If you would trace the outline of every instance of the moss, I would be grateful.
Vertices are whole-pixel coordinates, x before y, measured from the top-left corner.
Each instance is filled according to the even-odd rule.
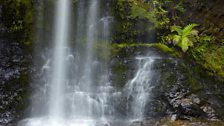
[[[198,64],[202,65],[204,68],[208,70],[211,75],[218,75],[222,77],[224,77],[224,46],[221,46],[214,44],[210,45],[209,45],[205,47],[204,46],[203,52],[197,53],[197,55],[194,55],[194,58]],[[196,52],[198,51],[196,47],[194,50]]]
[[[131,15],[130,17],[134,18],[143,19],[147,20],[149,23],[153,24],[149,29],[153,30],[153,29],[157,28],[161,28],[168,24],[169,22],[169,18],[166,17],[166,15],[167,11],[166,11],[161,7],[161,3],[160,3],[157,1],[148,2],[140,0],[135,0],[132,5],[131,8]]]
[[[7,28],[9,32],[15,35],[15,38],[20,40],[20,43],[27,45],[33,44],[32,43],[32,33],[33,15],[33,5],[32,1],[28,0],[6,0],[8,1],[3,0],[1,2],[0,0],[0,4],[3,16],[1,18],[2,22]]]
[[[164,52],[170,53],[172,56],[176,57],[180,57],[180,53],[174,49],[167,46],[167,45],[159,43],[153,45],[158,48]]]
[[[134,41],[138,33],[137,32],[135,28],[135,25],[136,21],[128,18],[128,16],[130,16],[131,1],[122,0],[119,0],[112,2],[113,10],[113,16],[114,16],[116,20],[116,24],[113,28],[114,35],[113,36],[113,42],[119,43],[123,41],[131,42],[135,42]]]
[[[210,47],[210,49],[203,54],[203,59],[204,57],[205,62],[204,64],[205,68],[210,69],[215,73],[217,73],[219,75],[224,77],[223,74],[224,76],[224,46],[220,47],[216,46],[212,47]]]
[[[115,24],[113,28],[112,27],[113,34],[112,38],[114,43],[120,43],[125,42],[130,43],[139,42],[137,41],[147,42],[149,37],[150,38],[156,37],[152,33],[153,31],[149,28],[152,28],[152,23],[146,19],[144,18],[139,18],[139,16],[135,15],[133,15],[133,8],[137,6],[135,6],[136,2],[139,3],[143,3],[139,5],[148,6],[150,5],[146,4],[143,5],[144,2],[143,2],[139,0],[116,0],[112,2],[113,10],[113,16],[115,19]]]
[[[132,44],[126,43],[122,43],[120,44],[112,44],[112,49],[111,47],[112,51],[111,49],[112,55],[114,55],[112,54],[116,55],[118,51],[124,48],[135,47],[154,47],[159,49],[163,52],[168,53],[172,56],[176,57],[180,57],[179,51],[178,53],[175,49],[169,47],[164,44],[158,43],[130,43]]]

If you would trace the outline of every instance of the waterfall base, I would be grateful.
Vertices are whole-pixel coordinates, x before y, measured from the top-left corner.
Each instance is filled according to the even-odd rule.
[[[18,126],[110,126],[110,124],[106,121],[102,120],[104,119],[97,121],[99,120],[87,119],[77,119],[79,120],[75,119],[64,119],[58,118],[47,117],[43,118],[33,118],[24,120],[19,123]]]

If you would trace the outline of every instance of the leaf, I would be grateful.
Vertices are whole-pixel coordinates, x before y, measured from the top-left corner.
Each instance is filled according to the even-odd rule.
[[[194,27],[199,26],[198,24],[191,24],[187,25],[184,29],[183,28],[182,35],[186,37],[186,36],[190,35],[191,32]]]
[[[173,32],[175,31],[179,34],[177,35],[182,35],[182,30],[180,26],[177,26],[175,25],[170,27],[170,31]]]
[[[173,38],[173,42],[175,45],[178,44],[181,40],[181,36],[177,35],[174,35]]]
[[[197,30],[193,30],[194,27],[198,26],[198,24],[190,24],[188,25],[182,30],[180,26],[175,26],[175,25],[170,27],[170,31],[173,32],[177,32],[176,34],[171,36],[173,44],[178,46],[183,50],[181,51],[186,52],[189,48],[189,47],[193,46],[193,44],[194,38],[198,36],[198,32]]]
[[[187,10],[183,7],[179,5],[175,7],[175,9],[183,13]]]
[[[190,40],[186,37],[182,38],[182,42],[181,40],[179,47],[180,46],[183,51],[186,52],[188,50],[189,46],[189,42]]]
[[[209,42],[215,39],[213,38],[215,37],[204,35],[206,36],[201,37],[203,41],[209,41]]]
[[[190,39],[188,42],[188,46],[192,47],[193,45],[193,43]]]
[[[175,7],[174,5],[174,9],[179,11],[183,13],[187,10],[181,5],[183,5],[183,1],[180,1]]]
[[[198,31],[196,30],[192,30],[190,33],[191,35],[198,36]]]

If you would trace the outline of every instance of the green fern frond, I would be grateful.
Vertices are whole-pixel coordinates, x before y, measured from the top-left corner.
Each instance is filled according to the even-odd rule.
[[[171,26],[170,29],[171,32],[177,32],[179,34],[177,35],[182,35],[182,30],[180,26],[173,25],[175,26]]]
[[[181,36],[179,35],[174,35],[173,37],[173,41],[174,45],[178,44],[181,40]]]
[[[182,52],[186,52],[189,48],[189,44],[190,40],[186,37],[184,38],[182,38],[182,39],[178,45],[180,47],[182,47],[180,48],[184,51]]]
[[[182,36],[186,36],[190,35],[191,32],[194,27],[199,26],[198,24],[190,24],[188,25],[184,28],[182,32]]]
[[[193,30],[189,33],[192,35],[197,36],[198,34],[198,30]]]
[[[169,36],[167,37],[172,38],[171,41],[172,39],[173,44],[178,46],[183,50],[181,51],[186,52],[189,48],[189,47],[193,46],[193,38],[198,35],[198,31],[193,29],[195,27],[199,25],[197,24],[190,24],[188,25],[183,29],[182,30],[180,26],[171,26],[170,29],[171,32],[178,32],[174,34],[171,35],[173,36]]]

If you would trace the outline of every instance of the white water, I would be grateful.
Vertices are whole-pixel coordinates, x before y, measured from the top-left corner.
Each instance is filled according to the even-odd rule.
[[[128,113],[131,120],[140,120],[140,121],[144,119],[145,109],[145,108],[149,101],[150,97],[150,93],[153,87],[152,84],[154,82],[151,82],[153,75],[151,68],[155,59],[152,57],[137,57],[138,67],[137,71],[134,77],[126,84],[124,89],[125,93],[127,96],[128,103],[127,104],[127,110],[130,110],[130,112]]]
[[[66,125],[64,119],[65,115],[64,110],[65,106],[64,102],[65,96],[66,74],[67,65],[66,67],[67,58],[66,60],[67,52],[67,46],[69,38],[68,34],[69,32],[70,4],[70,0],[57,0],[56,3],[56,12],[54,25],[53,42],[54,42],[53,49],[53,54],[52,58],[48,59],[46,63],[42,68],[42,75],[47,70],[48,74],[45,78],[46,83],[43,93],[44,91],[44,95],[48,100],[46,105],[42,105],[42,109],[46,111],[44,116],[39,118],[33,118],[24,120],[19,123],[19,125],[24,126],[64,126]],[[46,89],[49,88],[49,90]],[[38,110],[41,111],[43,110]]]
[[[71,48],[69,48],[69,34],[70,9],[71,0],[57,0],[55,19],[54,32],[53,57],[46,57],[46,63],[44,64],[40,73],[43,76],[42,79],[45,84],[41,88],[41,92],[37,93],[33,100],[41,99],[42,103],[39,103],[33,108],[35,112],[41,111],[39,115],[32,114],[32,118],[26,119],[20,122],[18,126],[99,126],[108,124],[106,115],[112,114],[112,112],[109,101],[110,96],[113,92],[113,88],[108,81],[108,69],[106,63],[100,63],[96,59],[94,52],[94,45],[98,38],[97,35],[101,33],[103,42],[108,42],[108,35],[109,25],[109,20],[98,17],[99,13],[99,0],[92,0],[86,1],[80,0],[78,4],[78,17],[76,17],[77,22],[76,37],[77,37],[76,42],[79,40],[78,37],[86,37],[86,49],[77,53],[73,53]],[[99,24],[103,24],[103,27],[100,32]],[[94,78],[95,77],[98,78],[97,84]],[[101,64],[98,67],[97,64]]]
[[[94,62],[93,57],[93,47],[94,43],[96,40],[96,36],[95,36],[98,32],[98,28],[96,27],[98,12],[98,0],[90,0],[90,4],[91,2],[87,16],[87,30],[86,34],[87,38],[86,47],[86,56],[84,70],[83,78],[84,82],[80,82],[84,84],[85,84],[85,90],[89,91],[93,89],[91,87],[92,85],[92,77],[93,72],[92,68],[94,64],[92,63]]]
[[[104,15],[106,17],[100,17],[99,8],[100,0],[82,0],[78,1],[78,13],[76,18],[77,22],[75,43],[81,43],[79,42],[83,37],[87,40],[83,41],[86,44],[83,50],[76,51],[69,47],[70,29],[69,23],[70,19],[70,8],[71,0],[57,0],[54,29],[54,42],[53,55],[45,58],[46,62],[43,66],[40,74],[41,74],[45,84],[41,88],[41,92],[32,100],[41,99],[42,103],[38,103],[37,107],[33,107],[36,112],[41,111],[38,115],[32,113],[32,117],[24,120],[19,123],[19,126],[104,126],[109,124],[114,119],[120,123],[115,124],[117,125],[121,124],[119,118],[113,116],[116,112],[115,107],[113,102],[120,102],[113,100],[121,96],[122,93],[116,91],[116,90],[109,81],[109,70],[107,61],[98,61],[94,48],[94,47],[100,38],[104,47],[101,53],[104,53],[109,50],[108,44],[110,31],[110,20],[111,18],[108,14]],[[144,117],[144,111],[150,97],[150,92],[152,88],[151,83],[152,72],[151,69],[154,59],[149,57],[143,58],[136,58],[138,61],[138,69],[133,79],[130,80],[126,85],[124,90],[128,100],[127,106],[130,111],[127,117],[133,120],[142,120]],[[102,35],[102,38],[97,37]]]
[[[50,99],[49,106],[49,116],[53,117],[54,118],[60,118],[63,116],[64,108],[63,100],[64,98],[64,89],[66,82],[66,48],[68,41],[68,35],[69,29],[68,25],[69,23],[70,11],[69,6],[70,8],[70,4],[69,0],[58,0],[56,14],[57,15],[55,19],[56,22],[54,27],[55,27],[54,39],[55,45],[54,50],[52,64],[53,62],[52,69],[52,76],[50,76],[50,94],[49,101]]]

